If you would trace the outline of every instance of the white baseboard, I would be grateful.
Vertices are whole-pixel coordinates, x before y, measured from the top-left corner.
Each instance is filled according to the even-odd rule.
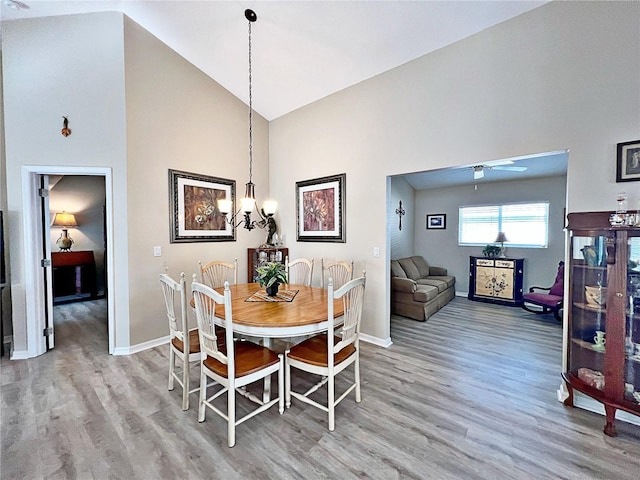
[[[392,344],[391,338],[389,337],[385,339],[380,338],[361,333],[360,335],[360,339],[365,342],[373,344],[381,347],[386,348],[390,347]]]
[[[468,297],[468,292],[455,291],[455,296],[462,297]]]
[[[170,339],[169,335],[151,340],[138,344],[127,347],[116,347],[114,350],[113,355],[130,355],[162,345],[167,344]]]
[[[11,351],[10,359],[13,360],[23,360],[31,358],[33,358],[33,355],[27,350],[22,350],[16,351],[15,349],[12,353]]]

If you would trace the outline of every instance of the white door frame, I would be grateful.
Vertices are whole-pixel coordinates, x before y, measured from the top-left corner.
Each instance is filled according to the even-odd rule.
[[[108,322],[109,354],[114,354],[116,333],[114,299],[113,224],[112,169],[103,167],[36,166],[22,166],[23,239],[25,270],[26,332],[28,357],[38,356],[46,352],[46,338],[42,334],[47,324],[44,283],[40,261],[42,257],[42,223],[38,190],[39,186],[38,177],[42,175],[77,175],[100,176],[105,177],[106,228],[107,256],[106,254]],[[52,289],[50,284],[48,294],[52,296]]]

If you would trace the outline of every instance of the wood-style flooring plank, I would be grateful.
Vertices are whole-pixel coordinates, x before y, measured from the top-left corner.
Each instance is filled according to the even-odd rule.
[[[640,427],[619,422],[616,439],[602,434],[603,416],[564,406],[555,398],[560,382],[562,330],[552,316],[536,316],[520,309],[456,299],[424,323],[394,316],[391,322],[392,346],[386,350],[363,342],[361,359],[362,403],[356,404],[351,393],[336,409],[336,431],[328,432],[326,413],[297,401],[281,417],[275,407],[238,426],[236,447],[227,448],[225,422],[209,411],[205,423],[197,422],[197,394],[192,394],[190,411],[181,411],[181,390],[167,391],[168,349],[165,345],[123,358],[107,355],[107,325],[104,300],[55,306],[56,349],[38,358],[20,361],[0,360],[0,479],[9,479],[255,479],[561,479],[640,479]],[[301,389],[314,381],[294,369],[293,383]],[[337,392],[347,385],[346,379],[337,380]],[[247,409],[240,399],[239,413]],[[196,367],[191,378],[198,382]]]

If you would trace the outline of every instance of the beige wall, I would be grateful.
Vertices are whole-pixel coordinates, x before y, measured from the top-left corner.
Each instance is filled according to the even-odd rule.
[[[389,336],[388,272],[388,255],[372,258],[372,247],[387,245],[387,176],[529,154],[569,149],[568,211],[610,210],[617,192],[625,187],[637,206],[640,192],[635,183],[615,184],[616,143],[640,138],[640,28],[640,2],[552,2],[530,12],[326,98],[270,123],[271,147],[271,190],[280,202],[283,227],[288,238],[295,239],[294,181],[343,172],[347,173],[347,244],[338,245],[290,243],[297,255],[355,258],[360,266],[367,266],[367,299],[363,332],[383,339]]]
[[[244,185],[248,180],[248,107],[129,18],[125,18],[125,52],[127,131],[127,178],[129,250],[131,345],[168,335],[168,328],[160,296],[158,276],[166,266],[174,276],[184,271],[190,281],[199,260],[206,262],[216,259],[231,261],[237,257],[239,264],[239,281],[246,281],[247,248],[259,246],[266,238],[265,232],[259,229],[249,232],[242,228],[238,229],[236,242],[196,243],[170,243],[168,170],[173,169],[236,180],[236,195],[238,199],[244,194]],[[268,123],[256,113],[253,117],[253,147],[254,157],[253,178],[259,200],[268,196]],[[153,246],[162,246],[162,257],[153,257]]]
[[[6,155],[6,182],[9,217],[8,241],[11,252],[11,288],[13,315],[14,352],[22,357],[39,340],[37,331],[32,330],[34,337],[27,336],[27,290],[32,296],[36,286],[26,284],[25,259],[25,245],[32,241],[24,230],[22,166],[111,167],[114,190],[114,226],[115,238],[113,252],[115,271],[115,315],[118,320],[128,320],[128,304],[127,233],[126,222],[127,200],[125,113],[123,46],[123,16],[115,13],[89,14],[90,15],[40,18],[3,23],[3,73]],[[117,345],[129,345],[129,328],[120,328],[115,331]],[[65,137],[60,134],[64,115],[69,118],[72,135]]]

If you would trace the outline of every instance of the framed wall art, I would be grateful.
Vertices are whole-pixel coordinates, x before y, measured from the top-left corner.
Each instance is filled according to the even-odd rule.
[[[217,204],[218,200],[228,198],[235,206],[235,181],[221,178],[174,170],[169,169],[170,243],[231,241],[235,241],[235,229],[233,225],[229,225],[220,211]]]
[[[617,159],[616,182],[640,181],[640,140],[639,140],[617,144]]]
[[[426,229],[446,229],[446,214],[428,214],[426,217]]]
[[[297,241],[313,242],[346,242],[345,223],[346,173],[337,175],[296,182]]]

